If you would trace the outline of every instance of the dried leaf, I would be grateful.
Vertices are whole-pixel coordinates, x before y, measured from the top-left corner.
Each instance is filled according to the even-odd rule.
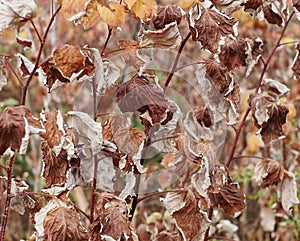
[[[10,147],[13,151],[19,151],[20,154],[25,154],[27,149],[30,134],[34,134],[43,133],[44,130],[39,121],[32,116],[29,109],[24,106],[19,106],[15,107],[10,107],[6,108],[5,112],[0,115],[0,156],[6,151],[6,149]]]
[[[231,15],[234,12],[240,9],[245,2],[247,2],[247,0],[211,0],[211,1],[217,9],[218,9],[223,13],[227,15]]]
[[[252,12],[252,13],[258,10],[262,7],[262,0],[247,0],[245,4],[245,11]]]
[[[150,84],[146,78],[142,76],[134,75],[129,81],[122,84],[117,88],[117,98],[118,104],[122,112],[130,112],[139,111],[142,113],[148,111],[151,118],[153,124],[158,123],[163,119],[165,111],[166,111],[169,104],[167,100],[165,99],[163,91],[155,86]]]
[[[163,27],[165,28],[158,30],[155,31],[151,30],[142,31],[140,35],[140,47],[143,48],[175,48],[180,45],[181,41],[181,36],[179,32],[178,26],[175,21]]]
[[[46,141],[43,141],[41,145],[42,154],[43,158],[44,168],[43,174],[42,174],[45,179],[46,183],[46,187],[48,188],[55,184],[62,184],[66,182],[66,174],[69,168],[69,163],[67,157],[67,152],[63,149],[57,156]]]
[[[292,0],[293,6],[296,10],[300,11],[300,1],[298,0]]]
[[[278,197],[282,204],[283,209],[290,215],[292,215],[293,207],[294,205],[298,205],[299,201],[297,197],[297,184],[295,179],[295,175],[293,173],[285,171],[284,176],[282,180],[278,185],[277,190]]]
[[[267,21],[272,24],[277,24],[275,25],[281,26],[283,22],[283,20],[281,16],[277,13],[273,11],[271,4],[270,5],[264,6],[263,5],[263,10],[264,16]]]
[[[130,223],[128,218],[127,203],[116,197],[111,194],[101,193],[97,201],[95,217],[94,222],[90,225],[89,232],[92,241],[105,240],[114,240],[119,241],[124,239],[128,240],[132,240],[132,236],[134,235],[131,230]]]
[[[210,224],[210,220],[208,218],[207,213],[201,210],[199,206],[199,201],[194,194],[191,189],[187,189],[180,193],[175,193],[167,194],[165,198],[161,199],[163,203],[168,211],[176,221],[176,225],[185,240],[199,240],[202,235],[206,230]]]
[[[85,10],[85,13],[80,16],[79,21],[79,22],[83,24],[83,26],[85,29],[89,28],[94,21],[99,17],[99,10],[98,12],[99,1],[97,0],[89,0]]]
[[[262,136],[262,138],[265,144],[268,144],[279,139],[284,137],[283,134],[282,125],[285,124],[287,115],[289,111],[288,111],[287,107],[281,105],[276,103],[276,100],[269,96],[261,94],[251,94],[249,98],[248,103],[251,109],[253,118],[254,118],[254,123],[259,130],[259,132]]]
[[[7,84],[7,80],[6,75],[7,74],[6,65],[5,57],[4,56],[0,56],[0,91],[1,91],[3,87]]]
[[[278,81],[268,78],[267,78],[263,80],[262,90],[269,92],[267,93],[269,94],[276,98],[279,98],[283,96],[289,92],[290,90],[287,86],[283,84]]]
[[[229,35],[236,35],[235,31],[235,27],[237,20],[233,18],[230,18],[226,15],[224,15],[215,10],[211,9],[207,9],[201,6],[200,7],[200,13],[198,18],[194,19],[190,15],[190,28],[192,35],[193,41],[199,41],[204,49],[206,49],[212,52],[216,52],[218,48],[218,43],[222,37]]]
[[[15,28],[19,29],[20,28],[29,20],[33,19],[37,14],[37,7],[34,0],[25,0],[21,1],[15,0],[1,0],[0,5],[0,35],[2,34],[2,30],[10,28]]]
[[[125,22],[125,18],[126,16],[124,7],[122,5],[115,3],[111,3],[113,4],[109,4],[109,7],[98,5],[97,9],[101,18],[107,23],[110,28],[115,29],[116,29],[123,26]]]
[[[260,216],[261,220],[260,224],[265,232],[273,232],[275,229],[276,220],[275,219],[275,211],[268,207],[262,207],[260,211]]]
[[[17,64],[19,71],[22,75],[24,77],[28,77],[30,75],[34,68],[34,64],[24,56],[22,54],[18,53],[16,55],[17,60]]]
[[[87,241],[89,240],[87,232],[82,225],[80,221],[79,215],[73,210],[69,208],[63,207],[57,207],[50,210],[47,214],[45,218],[43,223],[45,231],[45,240],[50,241],[64,241],[62,240],[69,241]]]
[[[74,21],[78,19],[85,14],[86,6],[85,8],[86,4],[90,1],[86,0],[60,0],[61,10],[61,12],[66,19],[70,21]]]
[[[69,116],[73,116],[78,118],[80,122],[78,124],[78,128],[80,133],[89,140],[91,150],[93,154],[98,154],[102,147],[103,138],[102,137],[102,128],[101,124],[96,122],[86,113],[78,111],[70,111],[67,113]]]
[[[270,186],[274,184],[276,185],[283,179],[285,170],[284,169],[277,161],[270,159],[264,159],[257,163],[254,170],[253,178],[257,183],[257,184],[263,188],[269,187]]]
[[[175,5],[170,5],[172,6],[158,6],[157,15],[157,16],[152,19],[153,24],[156,29],[162,29],[167,25],[173,22],[175,22],[178,24],[180,24],[181,20],[185,13],[184,12],[181,8]]]
[[[135,15],[137,17],[143,20],[146,20],[156,15],[157,9],[157,4],[155,0],[124,0],[128,7]]]

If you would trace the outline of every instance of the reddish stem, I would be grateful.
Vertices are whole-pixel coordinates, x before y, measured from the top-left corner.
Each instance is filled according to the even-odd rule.
[[[15,76],[19,83],[22,88],[23,88],[24,85],[20,78],[17,74],[14,69],[11,65],[8,59],[5,59],[5,61],[8,67],[13,74]]]
[[[61,6],[58,7],[58,8],[51,18],[46,30],[42,39],[41,40],[39,51],[35,62],[35,65],[26,82],[24,86],[23,84],[22,90],[21,105],[25,105],[26,98],[28,87],[33,78],[34,75],[36,71],[39,67],[39,64],[42,53],[45,43],[47,37],[51,27],[52,23],[53,23],[56,16],[60,10],[61,8]]]
[[[38,30],[37,30],[36,26],[32,20],[30,18],[30,22],[33,27],[36,34],[41,44],[43,40],[42,41],[41,35],[40,35]]]
[[[4,209],[4,213],[2,215],[1,230],[0,237],[0,241],[4,241],[5,239],[5,235],[9,211],[11,198],[12,198],[10,194],[11,194],[12,175],[12,169],[14,161],[15,156],[14,155],[10,158],[9,163],[9,164],[6,170],[7,172],[7,186],[6,195],[7,193],[6,200]]]
[[[167,88],[176,70],[177,65],[179,61],[181,53],[182,53],[184,47],[188,40],[191,36],[191,32],[190,31],[182,41],[178,51],[174,62],[171,70],[169,73],[164,85],[166,89],[166,86]]]
[[[257,94],[262,84],[263,79],[271,60],[275,53],[277,49],[280,45],[280,43],[284,35],[288,25],[292,18],[295,13],[296,12],[292,12],[283,29],[280,36],[277,41],[265,62],[264,67],[262,71],[259,79],[257,83],[256,88],[254,93]],[[251,109],[249,108],[248,108],[245,113],[237,129],[236,133],[228,159],[225,165],[228,169],[233,159],[234,153],[236,149],[239,138],[241,131],[245,124],[247,117],[249,114]]]
[[[101,56],[104,56],[104,53],[107,47],[109,41],[112,34],[112,30],[113,29],[109,28],[108,34],[104,45],[101,52]]]
[[[118,49],[117,49],[109,51],[105,51],[100,55],[104,56],[114,53],[125,50],[125,48],[120,48]]]

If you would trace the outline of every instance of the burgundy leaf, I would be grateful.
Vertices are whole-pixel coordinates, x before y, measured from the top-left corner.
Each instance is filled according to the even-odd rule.
[[[281,16],[273,11],[271,5],[266,5],[268,6],[264,6],[263,9],[264,16],[267,21],[272,24],[277,24],[275,25],[281,26],[281,25],[283,21]]]
[[[152,20],[153,23],[155,28],[158,29],[162,29],[168,24],[176,21],[178,25],[180,23],[184,13],[182,9],[179,7],[175,5],[170,5],[172,6],[158,6],[157,15]]]

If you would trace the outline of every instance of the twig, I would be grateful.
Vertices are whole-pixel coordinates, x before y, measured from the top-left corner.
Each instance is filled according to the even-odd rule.
[[[40,42],[41,44],[42,42],[43,41],[39,32],[36,27],[36,26],[32,20],[30,18],[30,22],[33,27],[36,34]]]
[[[182,52],[184,47],[188,40],[191,36],[191,32],[190,31],[182,41],[178,51],[174,62],[171,70],[169,73],[164,85],[165,88],[168,87],[169,84],[174,74],[178,63]]]
[[[9,164],[7,168],[7,188],[6,193],[7,193],[5,205],[4,209],[4,213],[2,215],[1,230],[0,241],[4,241],[5,237],[6,228],[7,224],[8,216],[10,205],[11,198],[12,198],[10,194],[11,194],[12,175],[12,172],[15,155],[14,155],[10,158],[9,163]]]
[[[175,72],[176,72],[182,69],[193,65],[204,64],[205,64],[205,61],[198,61],[200,62],[195,62],[187,64],[177,67],[174,71]]]
[[[265,158],[262,157],[249,155],[245,155],[243,156],[235,156],[232,158],[233,160],[245,158],[252,158],[259,159],[263,160]]]
[[[42,53],[45,43],[47,37],[50,29],[53,23],[56,16],[60,10],[61,8],[61,6],[58,7],[58,8],[51,18],[49,23],[47,27],[43,37],[41,41],[39,50],[35,63],[35,65],[27,80],[25,84],[22,88],[22,94],[21,101],[21,105],[25,105],[25,103],[28,87],[33,78],[34,75],[39,66],[39,63]]]
[[[113,29],[109,28],[108,34],[104,45],[101,52],[101,56],[104,56],[104,53],[107,47],[109,41],[112,34],[112,30]]]
[[[0,163],[0,167],[6,171],[4,172],[8,172],[8,170],[7,166],[4,165]]]
[[[11,65],[8,59],[6,58],[5,57],[5,61],[10,70],[16,78],[18,81],[21,87],[25,86],[24,85],[22,81],[15,71],[13,67]]]
[[[125,50],[127,48],[120,48],[118,49],[113,50],[109,51],[105,51],[101,53],[103,54],[100,55],[104,56],[114,53]]]
[[[280,36],[265,62],[264,67],[262,71],[259,79],[257,83],[256,88],[254,93],[258,93],[259,90],[262,84],[263,79],[271,60],[275,53],[277,49],[280,45],[280,43],[284,35],[288,25],[295,13],[296,12],[292,12],[283,29]],[[234,153],[236,149],[239,138],[241,131],[245,124],[247,117],[248,116],[250,112],[250,108],[248,108],[245,113],[242,119],[236,132],[236,133],[230,153],[227,161],[225,165],[228,169],[232,161]]]

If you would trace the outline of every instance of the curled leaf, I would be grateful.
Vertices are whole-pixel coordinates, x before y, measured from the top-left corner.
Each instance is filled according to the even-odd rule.
[[[217,9],[218,9],[223,13],[227,15],[229,15],[238,10],[242,7],[242,6],[247,0],[212,0],[211,1]]]
[[[29,20],[33,19],[37,14],[37,8],[36,4],[34,0],[25,0],[21,1],[15,0],[1,0],[0,3],[0,33],[1,35],[3,29],[11,28],[15,28],[19,29],[21,27]]]
[[[287,107],[281,105],[276,103],[276,100],[269,96],[261,94],[251,94],[248,101],[249,106],[250,106],[256,127],[259,128],[259,132],[262,136],[262,138],[265,144],[269,144],[270,142],[278,140],[279,138],[283,138],[284,136],[282,128],[282,125],[285,124],[287,115],[289,111]]]
[[[276,185],[283,179],[285,170],[284,169],[277,161],[270,159],[264,159],[257,163],[254,170],[253,178],[257,183],[257,184],[263,188],[265,188],[274,184]]]

